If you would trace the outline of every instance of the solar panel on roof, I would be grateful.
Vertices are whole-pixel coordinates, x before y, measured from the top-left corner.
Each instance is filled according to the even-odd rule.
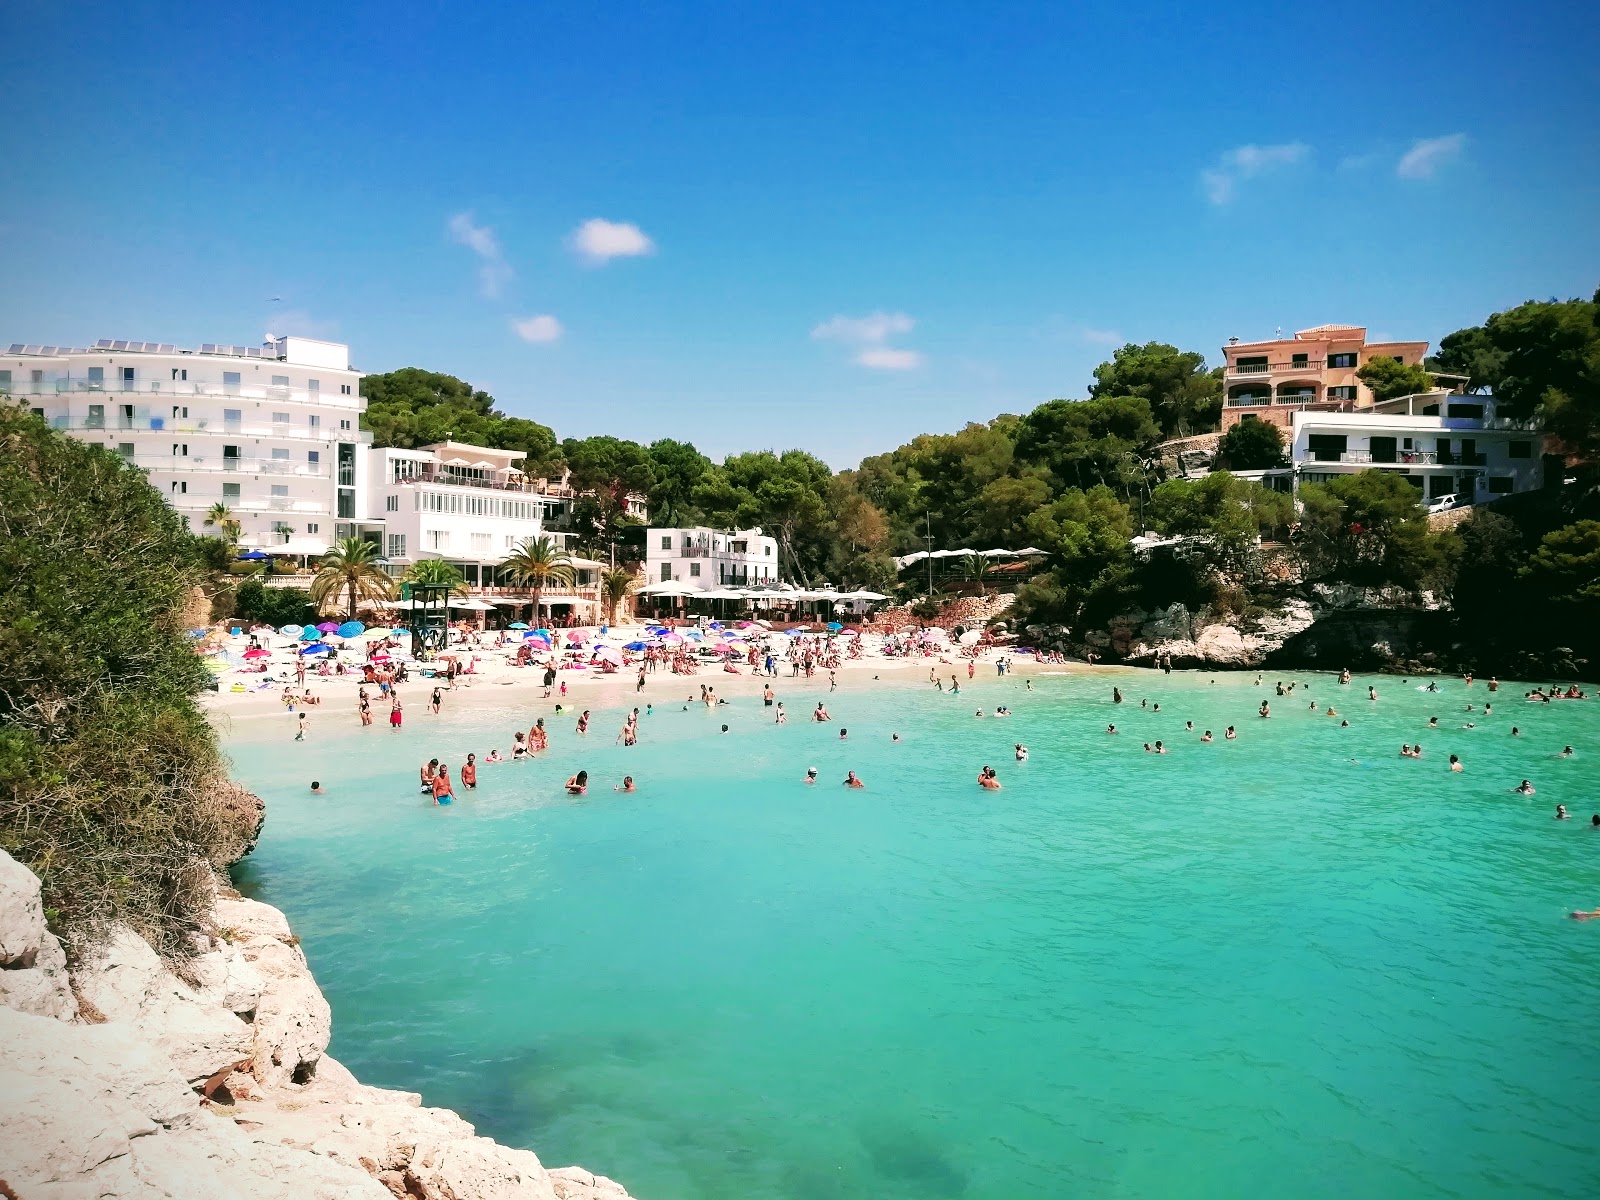
[[[111,339],[101,339],[96,342],[96,348],[100,349],[111,348],[112,344]]]
[[[128,341],[122,340],[117,340],[112,342],[112,349],[120,351],[127,350],[129,345]]]

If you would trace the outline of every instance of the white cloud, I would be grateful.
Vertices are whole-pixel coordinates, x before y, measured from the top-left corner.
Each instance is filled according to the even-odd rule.
[[[518,337],[527,342],[537,344],[547,344],[556,342],[564,335],[564,329],[558,319],[551,315],[543,314],[520,319],[513,319],[511,325]]]
[[[1418,139],[1400,159],[1396,167],[1396,174],[1403,179],[1431,179],[1440,168],[1457,158],[1465,146],[1467,139],[1463,132],[1429,139]]]
[[[1110,346],[1121,346],[1126,341],[1120,332],[1113,330],[1084,329],[1081,334],[1083,340],[1092,344]]]
[[[475,224],[472,212],[461,212],[451,217],[447,223],[447,229],[452,240],[468,248],[480,260],[479,277],[482,293],[489,298],[497,297],[513,276],[513,271],[504,260],[499,242],[492,228]]]
[[[580,225],[571,236],[571,244],[578,254],[592,265],[602,265],[613,258],[649,255],[655,252],[654,242],[637,226],[630,223],[609,221],[594,217]]]
[[[838,342],[858,348],[853,360],[859,365],[878,370],[910,370],[921,366],[924,360],[920,352],[890,346],[886,344],[890,336],[910,333],[916,325],[914,319],[905,313],[877,311],[862,317],[835,316],[815,326],[811,332],[812,339]]]
[[[1297,142],[1271,145],[1246,144],[1225,152],[1214,166],[1201,171],[1201,183],[1208,200],[1214,205],[1226,205],[1234,199],[1241,182],[1275,170],[1302,162],[1311,153],[1308,145]]]
[[[914,369],[922,365],[923,357],[920,352],[888,347],[875,347],[862,350],[855,356],[855,363],[872,369],[901,371]]]

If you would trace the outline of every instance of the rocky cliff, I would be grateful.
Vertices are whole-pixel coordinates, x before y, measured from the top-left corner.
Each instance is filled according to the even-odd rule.
[[[90,961],[68,970],[67,955],[46,927],[37,877],[0,851],[0,1195],[18,1200],[391,1200],[628,1200],[622,1186],[577,1168],[547,1170],[533,1153],[497,1145],[451,1111],[422,1106],[419,1095],[367,1087],[327,1054],[332,1014],[282,913],[264,904],[219,893],[213,905],[213,931],[177,974],[131,931],[120,927]]]
[[[1271,666],[1423,672],[1452,668],[1444,615],[1429,603],[1406,603],[1402,598],[1371,589],[1313,585],[1285,595],[1276,608],[1242,615],[1219,613],[1204,607],[1193,611],[1181,603],[1162,609],[1121,614],[1103,627],[1072,631],[1059,627],[1029,627],[1024,639],[1080,656],[1093,652],[1100,660],[1153,667],[1169,656],[1175,668],[1259,669]]]

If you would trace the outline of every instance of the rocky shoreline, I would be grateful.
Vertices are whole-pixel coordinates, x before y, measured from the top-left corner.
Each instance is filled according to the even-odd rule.
[[[123,926],[71,970],[62,943],[48,931],[37,877],[0,850],[0,1197],[193,1200],[392,1200],[629,1200],[621,1185],[576,1167],[547,1170],[532,1152],[498,1145],[449,1110],[424,1107],[419,1095],[365,1086],[326,1053],[333,1015],[282,912],[220,888],[212,903],[212,931],[178,969],[162,961],[145,941]]]
[[[1029,626],[1020,632],[1025,642],[1081,658],[1092,653],[1098,661],[1156,668],[1169,658],[1174,669],[1258,670],[1267,668],[1377,671],[1410,675],[1473,672],[1531,679],[1594,679],[1598,665],[1566,646],[1541,652],[1504,652],[1461,641],[1446,610],[1425,596],[1418,600],[1377,589],[1309,584],[1281,596],[1273,609],[1240,615],[1176,603],[1166,608],[1120,614],[1102,626],[1078,631],[1059,626]]]

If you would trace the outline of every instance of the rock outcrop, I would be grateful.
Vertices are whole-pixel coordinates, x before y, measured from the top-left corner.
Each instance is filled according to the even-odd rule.
[[[133,931],[121,928],[69,978],[65,953],[47,927],[37,878],[0,851],[0,1192],[32,1200],[216,1200],[391,1200],[629,1200],[622,1186],[576,1167],[547,1172],[535,1154],[483,1139],[453,1111],[423,1107],[420,1096],[365,1086],[327,1053],[332,1015],[281,912],[252,900],[217,898],[214,934],[176,973]]]

